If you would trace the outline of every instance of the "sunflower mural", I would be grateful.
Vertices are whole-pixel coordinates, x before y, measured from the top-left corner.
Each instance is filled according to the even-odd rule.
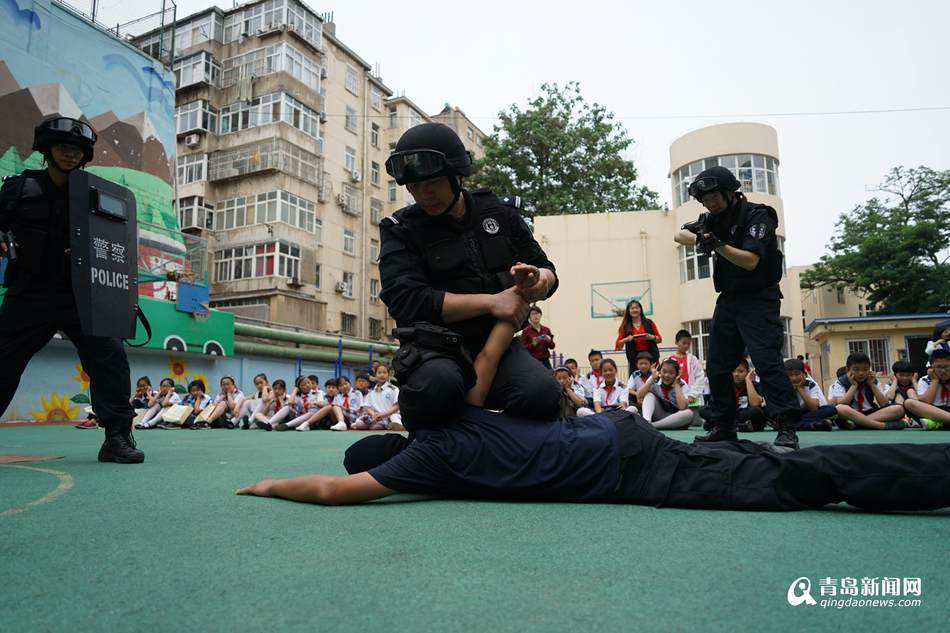
[[[66,393],[60,396],[54,390],[48,400],[46,397],[41,397],[42,410],[32,411],[31,414],[34,420],[47,422],[60,421],[70,421],[78,419],[80,409],[78,405],[72,403]]]
[[[81,392],[74,395],[68,400],[78,405],[88,405],[91,401],[89,392],[90,382],[90,376],[85,372],[80,363],[74,364],[77,374],[72,377],[75,381],[79,383]],[[78,414],[78,407],[76,407],[77,411]]]
[[[187,388],[183,388],[187,383],[188,368],[187,363],[184,359],[170,357],[168,365],[169,372],[168,377],[172,379],[176,385],[176,392],[181,393],[185,392]]]

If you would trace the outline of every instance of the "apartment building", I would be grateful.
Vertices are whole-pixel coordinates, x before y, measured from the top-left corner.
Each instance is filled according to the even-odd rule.
[[[297,0],[257,0],[228,9],[212,7],[178,20],[174,31],[145,33],[133,42],[155,57],[174,49],[173,67],[177,83],[177,159],[176,198],[180,229],[208,239],[211,305],[243,316],[310,329],[372,339],[386,338],[393,325],[380,298],[378,264],[380,218],[413,201],[406,191],[385,176],[385,160],[400,135],[412,125],[442,119],[455,128],[477,156],[484,134],[457,108],[448,107],[433,118],[403,95],[396,98],[368,62],[336,37],[336,25]]]

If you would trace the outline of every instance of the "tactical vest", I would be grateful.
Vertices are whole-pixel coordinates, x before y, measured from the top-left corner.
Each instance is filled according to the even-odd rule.
[[[750,293],[776,286],[783,276],[783,257],[775,237],[767,246],[765,255],[754,270],[748,271],[736,265],[717,253],[715,259],[713,279],[715,291],[722,292]],[[767,208],[778,226],[777,211],[766,205],[754,204],[744,200],[740,203],[738,215],[734,223],[728,226],[713,224],[713,232],[728,245],[741,249],[744,238],[748,231],[747,220],[752,211]]]
[[[516,229],[515,222],[523,222],[517,210],[518,197],[499,198],[488,189],[464,192],[467,209],[467,216],[460,222],[445,215],[430,217],[416,205],[397,211],[392,218],[383,219],[383,224],[423,262],[427,278],[434,289],[457,294],[495,294],[515,285],[509,269],[517,262],[517,250],[514,240]],[[470,344],[473,339],[485,339],[496,321],[488,314],[483,316],[452,324],[451,328],[464,336]]]
[[[18,175],[5,179],[0,194],[0,213],[3,228],[13,232],[17,246],[17,259],[9,264],[4,280],[4,286],[11,289],[20,289],[34,282],[55,283],[69,288],[70,282],[69,261],[64,252],[69,246],[69,235],[68,202],[66,198],[51,200],[41,182],[45,172],[38,170],[28,170]]]

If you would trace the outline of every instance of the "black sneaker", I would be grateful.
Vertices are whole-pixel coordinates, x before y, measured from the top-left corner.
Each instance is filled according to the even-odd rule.
[[[736,429],[739,432],[753,432],[756,430],[753,425],[751,421],[746,421],[737,424]]]
[[[106,427],[106,438],[98,453],[98,461],[102,462],[127,463],[144,463],[144,452],[138,450],[130,428],[119,426]]]
[[[257,421],[257,424],[258,428],[269,432],[274,430],[272,426],[268,423],[259,421]]]
[[[250,426],[250,422],[247,417],[244,417],[240,427],[242,431],[243,430],[249,430]]]
[[[736,441],[738,438],[735,427],[714,426],[706,435],[696,435],[693,441],[701,443],[706,442],[731,441]]]

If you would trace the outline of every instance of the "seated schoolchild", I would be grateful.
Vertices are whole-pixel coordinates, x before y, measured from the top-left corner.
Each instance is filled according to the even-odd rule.
[[[797,430],[831,431],[834,426],[832,419],[837,415],[835,407],[830,406],[817,383],[809,377],[805,369],[803,359],[788,359],[785,363],[785,370],[796,393],[802,418]]]
[[[234,378],[230,376],[223,376],[220,381],[220,391],[213,403],[213,408],[207,416],[207,421],[210,428],[221,428],[234,429],[239,418],[240,408],[244,400],[244,394],[236,385]]]
[[[352,428],[356,430],[390,430],[399,431],[404,430],[399,413],[398,390],[390,381],[390,371],[388,365],[380,363],[376,368],[375,381],[375,386],[368,388],[367,393],[363,400],[363,407]],[[361,382],[358,376],[357,383]],[[370,384],[367,377],[366,383]]]
[[[156,413],[160,410],[159,406],[153,402],[158,393],[152,386],[150,380],[146,375],[137,380],[135,393],[130,397],[130,404],[137,414],[142,413],[144,419]]]
[[[918,398],[905,400],[904,406],[909,413],[920,418],[922,426],[927,430],[950,429],[950,352],[942,349],[935,349],[931,356],[931,366],[932,374],[921,378],[918,382],[917,391]]]
[[[572,417],[576,416],[581,408],[587,408],[587,402],[585,392],[583,386],[575,382],[571,370],[565,366],[554,369],[554,376],[562,390],[560,411],[559,417]]]
[[[186,429],[206,429],[211,427],[206,421],[198,421],[199,416],[201,416],[202,412],[212,404],[212,398],[205,393],[206,388],[203,380],[193,380],[188,386],[188,394],[181,404],[191,407],[191,412],[186,420],[181,424],[181,428]]]
[[[337,422],[328,428],[334,431],[345,431],[355,422],[359,411],[362,406],[362,397],[359,391],[353,389],[348,378],[344,376],[338,377],[339,392],[332,402],[332,412]]]
[[[623,409],[633,412],[637,412],[636,407],[629,406],[629,397],[626,384],[619,379],[616,363],[611,359],[604,359],[600,364],[603,381],[600,387],[593,392],[594,408],[583,407],[579,409],[577,415],[585,416],[615,409]]]
[[[892,364],[892,374],[889,387],[884,394],[890,404],[903,406],[908,399],[918,399],[917,390],[918,386],[917,376],[910,362],[905,360],[899,360]],[[904,421],[910,428],[921,428],[920,419],[907,410],[906,405]]]
[[[260,405],[256,409],[251,421],[258,428],[267,431],[272,431],[275,424],[279,423],[282,418],[277,418],[278,414],[283,411],[285,418],[292,408],[286,392],[286,384],[284,380],[276,379],[273,385],[263,397]]]
[[[181,404],[181,400],[175,389],[175,384],[173,380],[169,378],[164,378],[160,383],[160,389],[154,396],[149,399],[149,408],[147,413],[136,427],[138,429],[145,430],[155,428],[163,428],[162,413],[169,407]]]
[[[703,390],[706,384],[706,376],[700,360],[690,351],[692,342],[691,334],[686,330],[679,330],[675,338],[676,350],[671,356],[680,366],[680,379],[687,384],[686,393],[690,407],[698,407],[704,405]]]
[[[756,388],[756,376],[755,371],[750,369],[748,359],[743,359],[732,372],[736,412],[736,427],[738,431],[753,432],[763,430],[767,423],[767,418],[764,408],[765,401]],[[700,414],[703,419],[709,421],[712,411],[707,407],[700,408]]]
[[[654,363],[652,353],[648,352],[639,352],[636,357],[636,368],[631,374],[626,385],[628,392],[628,401],[630,405],[642,408],[642,402],[639,401],[638,396],[639,389],[643,386],[653,373]]]
[[[871,361],[867,354],[856,352],[849,355],[846,360],[846,372],[829,388],[829,404],[836,407],[838,416],[852,422],[858,427],[867,429],[888,430],[898,430],[906,428],[906,423],[902,419],[905,413],[903,406],[889,403],[885,395],[881,391],[871,370]]]
[[[700,418],[696,409],[691,409],[686,394],[686,383],[679,378],[679,364],[676,360],[667,358],[660,365],[658,370],[654,368],[649,376],[637,392],[638,401],[642,404],[642,416],[657,429],[671,430],[687,428]]]
[[[271,397],[271,388],[268,380],[266,374],[261,373],[254,376],[254,383],[256,390],[252,395],[246,396],[240,406],[238,420],[241,429],[248,430],[252,424],[256,424],[255,415],[263,408],[265,403]]]

